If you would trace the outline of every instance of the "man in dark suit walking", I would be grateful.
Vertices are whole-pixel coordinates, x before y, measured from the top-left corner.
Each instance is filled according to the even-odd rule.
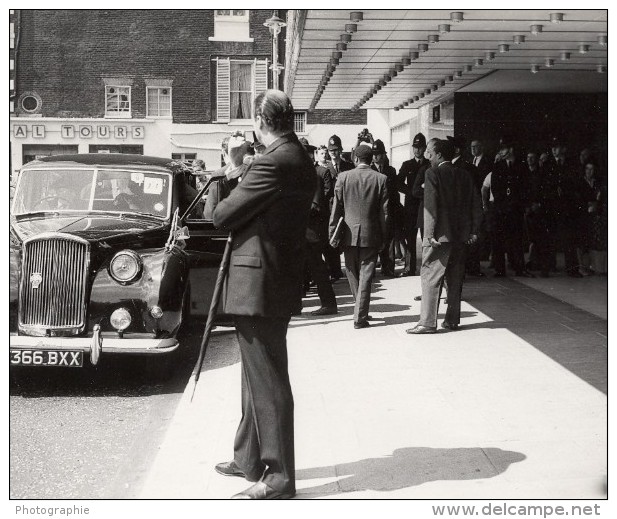
[[[400,275],[401,277],[416,275],[416,241],[418,230],[417,225],[420,200],[413,195],[413,187],[418,174],[427,169],[430,165],[429,161],[424,157],[426,146],[426,141],[425,137],[422,133],[418,133],[414,138],[412,142],[413,158],[403,163],[397,176],[397,185],[399,192],[405,195],[403,211],[403,230],[405,238],[406,253],[404,269]]]
[[[356,169],[341,173],[337,180],[330,223],[330,238],[332,238],[340,217],[344,217],[344,226],[341,241],[344,254],[347,277],[355,300],[354,319],[354,328],[359,329],[369,327],[368,319],[372,279],[374,275],[378,252],[383,248],[386,239],[389,216],[388,209],[387,177],[374,170],[370,166],[373,156],[371,147],[362,143],[355,150]]]
[[[327,167],[328,171],[326,174],[327,178],[323,183],[328,189],[326,196],[330,208],[332,207],[336,182],[340,173],[353,169],[354,165],[346,161],[342,157],[342,146],[341,139],[336,135],[332,135],[328,142],[328,152],[331,158]],[[341,268],[340,251],[332,247],[328,244],[325,249],[324,256],[330,272],[330,276],[333,281],[340,279],[343,275]]]
[[[289,379],[286,334],[292,311],[300,305],[305,249],[305,234],[316,181],[312,162],[293,132],[294,109],[288,97],[279,90],[268,90],[259,94],[254,101],[254,124],[257,138],[266,148],[245,173],[242,181],[216,208],[213,214],[214,226],[234,232],[229,272],[225,283],[224,312],[234,316],[242,363],[242,417],[235,437],[233,461],[218,464],[214,469],[222,475],[244,477],[255,484],[232,498],[241,499],[279,499],[295,496],[294,430],[293,419],[294,403]]]
[[[429,144],[426,154],[432,165],[425,173],[424,200],[424,229],[423,252],[421,271],[422,299],[420,320],[417,325],[406,332],[412,334],[436,333],[439,298],[445,277],[448,285],[448,307],[442,327],[454,330],[458,328],[460,321],[460,300],[465,268],[465,248],[476,241],[482,214],[480,198],[474,187],[471,175],[464,170],[452,166],[453,146],[448,141],[436,140]]]

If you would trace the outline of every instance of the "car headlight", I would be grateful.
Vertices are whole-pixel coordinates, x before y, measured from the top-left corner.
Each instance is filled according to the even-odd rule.
[[[120,283],[127,283],[133,281],[141,274],[142,266],[141,258],[133,251],[125,250],[117,253],[111,260],[109,268],[110,274],[114,280]]]
[[[118,308],[112,313],[110,318],[110,322],[115,329],[121,332],[127,328],[131,323],[131,317],[129,311],[125,308]]]

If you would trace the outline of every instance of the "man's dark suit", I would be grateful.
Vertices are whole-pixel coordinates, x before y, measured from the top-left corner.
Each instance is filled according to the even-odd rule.
[[[323,258],[323,253],[327,243],[328,231],[329,208],[324,195],[324,179],[319,170],[325,170],[326,169],[316,165],[316,171],[317,185],[315,190],[310,212],[309,220],[306,233],[307,247],[307,262],[308,272],[317,286],[318,294],[322,307],[337,308],[336,298],[329,277],[328,270]]]
[[[386,176],[377,172],[367,165],[361,163],[356,169],[341,173],[336,183],[334,201],[330,221],[330,236],[332,236],[340,217],[344,217],[345,225],[341,242],[345,259],[347,277],[355,300],[354,322],[363,323],[367,321],[369,308],[371,287],[378,251],[382,249],[387,235],[388,216],[388,196],[386,184]]]
[[[214,209],[213,220],[215,226],[233,231],[233,243],[229,272],[225,285],[223,312],[234,315],[242,362],[242,416],[234,444],[234,460],[249,480],[259,480],[265,471],[263,480],[269,487],[282,492],[295,492],[293,413],[294,407],[287,366],[286,333],[291,311],[300,304],[306,227],[316,182],[313,164],[293,132],[274,141],[251,165],[240,184]]]
[[[336,167],[331,161],[328,164],[327,170],[324,174],[324,184],[327,201],[330,209],[332,208],[335,187],[338,176],[341,172],[348,171],[354,169],[354,165],[342,159]],[[338,277],[341,271],[340,251],[331,247],[329,244],[326,244],[324,251],[324,256],[331,276]]]
[[[448,286],[448,307],[445,318],[446,322],[452,325],[458,325],[460,321],[460,299],[465,268],[465,244],[471,235],[477,235],[482,215],[480,197],[473,183],[473,178],[467,171],[455,167],[449,162],[443,162],[437,167],[431,167],[425,172],[424,193],[424,232],[422,265],[421,269],[422,303],[419,325],[432,328],[436,328],[440,293],[446,277]],[[433,247],[430,239],[436,240],[440,245]]]
[[[582,207],[581,194],[583,180],[579,175],[577,166],[570,164],[567,160],[562,163],[553,157],[545,166],[547,171],[546,180],[546,189],[551,191],[547,195],[552,199],[553,235],[552,254],[554,263],[554,252],[561,249],[564,253],[565,267],[568,272],[577,271],[578,261],[576,249],[579,243],[579,235],[580,221],[584,208]]]
[[[477,267],[479,271],[479,260],[488,260],[491,253],[491,241],[489,235],[487,222],[483,218],[478,237],[478,241],[475,247],[478,252],[478,263],[474,263],[474,267],[471,267],[472,272]],[[475,165],[474,178],[475,184],[479,192],[481,193],[482,185],[486,177],[492,170],[494,164],[494,160],[489,158],[486,154],[482,154],[479,160],[476,162],[474,156],[474,167]]]
[[[396,232],[395,225],[398,223],[397,218],[400,212],[400,197],[397,188],[397,174],[395,168],[386,163],[380,170],[380,166],[374,163],[370,166],[375,170],[386,176],[386,186],[388,194],[388,211],[389,219],[387,233],[385,240],[385,247],[379,252],[379,256],[381,263],[381,269],[382,273],[390,274],[394,273],[395,263],[393,241]]]
[[[415,275],[416,269],[416,245],[417,227],[420,199],[413,196],[413,187],[418,175],[430,167],[430,163],[426,158],[422,157],[419,161],[414,158],[404,162],[401,167],[397,176],[397,186],[399,191],[405,195],[403,211],[403,231],[407,250],[405,260],[405,270]]]
[[[478,229],[478,241],[468,247],[466,251],[466,262],[465,269],[467,274],[474,275],[481,275],[480,258],[480,251],[479,247],[480,243],[480,236],[482,225],[480,225],[480,229]],[[481,188],[484,178],[478,168],[461,157],[457,159],[453,159],[452,164],[456,167],[464,169],[472,176],[477,193],[481,198]]]
[[[491,191],[494,197],[493,208],[494,239],[493,244],[493,260],[496,273],[505,274],[506,270],[505,256],[507,252],[509,262],[516,273],[520,274],[525,270],[523,241],[524,237],[524,211],[528,204],[529,194],[528,174],[523,164],[516,161],[510,161],[502,160],[494,164],[491,179]]]

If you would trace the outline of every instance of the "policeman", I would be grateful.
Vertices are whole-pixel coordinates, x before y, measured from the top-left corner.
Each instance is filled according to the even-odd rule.
[[[419,172],[424,171],[430,167],[430,162],[423,156],[426,149],[426,138],[422,133],[418,133],[414,138],[412,144],[413,158],[403,163],[397,176],[397,183],[398,191],[405,195],[404,202],[402,224],[406,248],[405,266],[401,276],[406,276],[417,275],[416,268],[416,245],[418,214],[418,210],[420,203],[420,199],[414,197],[412,192],[414,183]]]
[[[386,277],[395,277],[394,266],[394,239],[396,232],[396,226],[400,222],[396,221],[396,216],[401,214],[400,197],[396,185],[397,174],[395,168],[389,165],[389,163],[384,144],[380,139],[374,141],[372,148],[373,154],[372,168],[386,176],[386,187],[388,194],[388,214],[390,215],[389,222],[385,238],[385,248],[379,252],[381,264],[381,272]]]

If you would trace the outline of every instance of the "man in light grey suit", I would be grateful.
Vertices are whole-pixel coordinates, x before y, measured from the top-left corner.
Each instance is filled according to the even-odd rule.
[[[458,328],[460,321],[460,299],[465,270],[466,246],[476,242],[482,215],[480,199],[471,172],[451,165],[454,149],[450,142],[442,140],[433,140],[429,144],[425,153],[432,166],[426,171],[424,186],[424,231],[421,273],[422,297],[421,315],[418,324],[406,332],[412,334],[436,333],[440,292],[446,278],[448,287],[448,307],[442,327],[453,330]]]
[[[354,328],[359,329],[369,327],[368,317],[372,279],[374,275],[378,251],[384,247],[387,234],[388,216],[388,194],[386,186],[387,177],[374,170],[370,166],[372,159],[372,148],[363,144],[356,148],[355,153],[356,168],[339,174],[336,184],[330,222],[330,238],[332,238],[340,217],[345,218],[341,241],[344,254],[347,277],[355,300],[354,319]]]

